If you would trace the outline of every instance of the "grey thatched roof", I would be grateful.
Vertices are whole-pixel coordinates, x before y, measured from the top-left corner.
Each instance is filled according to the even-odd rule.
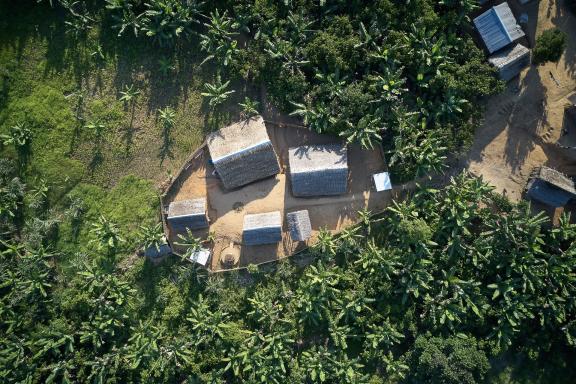
[[[534,170],[528,183],[526,189],[527,195],[531,198],[535,200],[554,207],[560,207],[565,205],[572,199],[576,199],[576,187],[574,181],[557,171],[545,166],[543,166]]]
[[[287,214],[287,220],[291,237],[295,241],[305,241],[311,237],[312,231],[308,210],[299,210],[301,211],[291,212]]]
[[[517,43],[515,46],[507,48],[496,53],[489,58],[489,62],[498,69],[500,79],[507,81],[518,75],[522,70],[530,64],[530,50],[522,45]]]
[[[209,135],[207,141],[208,147],[212,161],[224,185],[228,189],[237,188],[250,183],[280,173],[280,168],[274,148],[270,140],[262,116],[257,116],[238,123],[233,124]]]
[[[526,35],[518,24],[507,2],[503,3],[493,7],[474,19],[474,23],[484,42],[489,52],[493,53]]]
[[[282,219],[279,211],[257,214],[249,214],[244,217],[243,236],[243,241],[244,245],[256,245],[277,243],[281,241],[282,237]]]
[[[175,201],[171,202],[169,206],[167,218],[169,224],[173,231],[180,232],[187,230],[185,228],[194,229],[204,228],[209,226],[206,210],[206,198],[198,198],[198,199]]]
[[[292,191],[295,196],[316,196],[345,194],[347,190],[348,173],[347,150],[345,146],[340,144],[333,144],[329,145],[319,145],[303,146],[289,149],[289,160]]]

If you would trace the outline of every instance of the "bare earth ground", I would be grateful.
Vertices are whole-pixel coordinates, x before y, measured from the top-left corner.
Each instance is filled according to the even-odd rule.
[[[576,19],[559,0],[532,1],[524,6],[519,6],[515,0],[510,2],[517,17],[522,13],[527,13],[530,21],[525,29],[532,48],[536,37],[547,29],[556,27],[568,34],[568,45],[565,53],[558,63],[549,63],[539,66],[532,65],[524,70],[519,77],[511,81],[503,94],[493,97],[488,101],[483,125],[477,130],[475,139],[466,161],[472,173],[483,176],[486,181],[495,186],[497,191],[504,193],[513,201],[519,200],[533,167],[547,165],[572,176],[576,176],[576,150],[561,149],[556,143],[560,138],[563,142],[567,137],[562,137],[564,107],[568,104],[568,98],[576,89]]]
[[[233,241],[237,246],[241,245],[243,220],[246,214],[280,211],[284,219],[283,228],[283,241],[277,245],[241,246],[239,267],[271,261],[288,256],[314,242],[321,227],[335,233],[357,222],[357,212],[364,208],[377,212],[383,210],[390,202],[392,195],[390,191],[382,192],[375,192],[372,187],[372,174],[385,170],[384,158],[379,150],[363,150],[358,146],[350,146],[348,154],[349,170],[348,193],[343,196],[319,198],[293,198],[286,173],[288,165],[287,148],[307,144],[335,143],[335,137],[320,135],[303,128],[283,127],[267,123],[268,133],[278,154],[283,172],[275,177],[266,179],[232,191],[225,190],[209,162],[209,155],[206,149],[202,151],[187,170],[182,183],[164,204],[174,201],[207,196],[211,224],[209,230],[216,235],[211,264],[212,271],[222,269],[219,256],[223,249]],[[308,209],[313,231],[312,237],[307,243],[291,241],[288,231],[284,213],[301,209]],[[170,232],[171,242],[177,241],[177,233]],[[207,233],[198,232],[199,237]]]

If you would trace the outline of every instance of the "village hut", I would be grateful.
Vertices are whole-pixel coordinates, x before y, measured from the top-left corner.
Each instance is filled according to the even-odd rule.
[[[282,238],[282,219],[279,211],[265,213],[245,215],[243,229],[243,241],[244,245],[254,245],[271,244],[280,242]]]
[[[166,243],[165,244],[161,244],[157,246],[151,246],[146,248],[144,252],[144,256],[149,258],[152,259],[159,259],[172,253],[171,247]]]
[[[576,198],[576,187],[574,181],[556,170],[550,168],[545,166],[541,166],[533,171],[526,187],[526,192],[527,196],[534,200],[552,207],[560,207],[565,206],[571,200]]]
[[[264,178],[279,174],[280,168],[276,153],[268,135],[262,116],[258,116],[236,123],[208,135],[207,143],[211,158],[217,173],[227,189],[234,189]]]
[[[207,204],[205,198],[196,198],[198,199],[175,201],[171,202],[168,209],[167,221],[173,231],[178,232],[185,232],[187,227],[191,230],[205,228],[209,226],[207,212],[206,208]]]
[[[339,144],[331,144],[329,145],[317,145],[303,146],[289,149],[289,158],[290,176],[293,195],[299,197],[338,195],[345,194],[347,190],[348,171],[347,154],[346,146]]]
[[[515,46],[504,49],[496,53],[489,57],[489,62],[498,69],[500,80],[508,81],[516,76],[526,67],[530,64],[530,50],[522,45],[517,43]]]
[[[503,48],[525,36],[525,34],[520,26],[517,22],[507,2],[505,2],[491,8],[474,19],[473,21],[488,50],[491,54]]]
[[[292,240],[297,241],[305,241],[311,237],[312,230],[308,210],[301,210],[299,211],[291,212],[287,214],[287,220],[290,233]]]

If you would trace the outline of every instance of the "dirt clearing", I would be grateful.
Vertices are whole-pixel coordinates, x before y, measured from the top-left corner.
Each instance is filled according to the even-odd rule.
[[[572,176],[576,176],[576,150],[563,149],[555,143],[562,137],[564,109],[569,102],[568,97],[572,95],[576,89],[576,81],[574,77],[576,69],[576,19],[561,2],[551,0],[533,1],[525,6],[518,6],[516,1],[511,1],[516,17],[523,13],[528,14],[529,22],[525,29],[532,48],[537,37],[546,29],[556,27],[568,34],[568,45],[565,53],[558,63],[549,63],[539,66],[531,65],[507,85],[505,92],[490,99],[487,103],[485,120],[476,133],[473,145],[466,159],[470,171],[478,175],[482,175],[486,181],[495,186],[496,190],[508,196],[511,200],[516,201],[520,199],[530,173],[534,167],[544,164]]]

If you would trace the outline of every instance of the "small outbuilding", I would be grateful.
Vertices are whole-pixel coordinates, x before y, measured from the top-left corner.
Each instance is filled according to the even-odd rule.
[[[206,198],[196,198],[198,199],[175,201],[171,202],[168,209],[167,221],[173,231],[178,232],[185,232],[187,227],[191,230],[205,228],[209,226],[206,205],[207,207]]]
[[[292,240],[297,241],[305,241],[311,237],[312,231],[310,219],[308,210],[302,210],[298,211],[287,213],[287,220],[290,233]]]
[[[505,2],[491,8],[474,19],[473,21],[486,47],[491,54],[503,48],[525,36],[525,33],[517,22],[507,2]]]
[[[489,62],[498,69],[500,80],[509,81],[520,73],[525,68],[530,64],[530,50],[522,45],[521,44],[517,44],[512,47],[507,48],[496,53],[489,57]]]
[[[291,184],[293,195],[299,197],[324,196],[345,194],[347,192],[348,174],[347,149],[345,145],[339,144],[331,144],[329,145],[317,145],[303,146],[289,149],[289,163]]]
[[[252,118],[236,123],[210,134],[207,139],[207,144],[213,164],[226,189],[234,189],[259,180],[278,174],[280,170],[279,162],[262,117],[257,116]]]
[[[526,187],[526,192],[527,196],[534,200],[552,207],[563,207],[571,200],[576,198],[576,187],[574,181],[568,177],[554,169],[545,166],[541,166],[533,171]]]
[[[272,244],[280,242],[282,239],[282,219],[279,211],[257,214],[249,214],[244,217],[243,230],[243,245],[255,245]]]

